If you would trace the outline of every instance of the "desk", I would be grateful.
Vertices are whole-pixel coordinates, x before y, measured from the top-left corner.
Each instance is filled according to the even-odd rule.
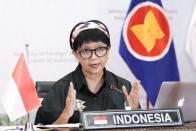
[[[121,129],[104,129],[104,131],[158,131],[156,130],[164,131],[168,130],[169,131],[196,131],[196,122],[191,122],[193,123],[187,123],[183,126],[167,127],[159,127],[143,128],[137,128]],[[83,129],[59,129],[57,130],[56,128],[56,131],[83,131]]]
[[[187,123],[183,126],[167,127],[158,127],[142,128],[130,128],[126,129],[128,128],[120,129],[104,129],[104,131],[196,131],[196,122],[190,122],[192,123]],[[85,129],[79,128],[80,129],[75,128],[75,129],[62,128],[60,129],[52,129],[48,131],[82,131]],[[103,130],[98,130],[101,131]],[[94,129],[93,131],[95,131]]]
[[[192,122],[190,123],[185,123],[185,125],[183,126],[167,127],[158,127],[142,128],[129,128],[127,129],[128,128],[120,129],[104,129],[104,130],[105,131],[169,131],[167,130],[172,131],[196,131],[196,122]],[[36,129],[35,127],[35,131],[82,131],[85,129],[79,128],[70,128],[72,129],[66,128],[50,129]],[[6,131],[6,129],[13,129],[13,126],[0,126],[0,131]],[[103,130],[99,130],[99,131],[103,131]],[[94,131],[96,131],[95,129]]]

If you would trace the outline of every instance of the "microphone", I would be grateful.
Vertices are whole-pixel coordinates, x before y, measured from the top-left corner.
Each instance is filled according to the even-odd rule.
[[[125,95],[122,90],[121,90],[117,88],[112,84],[111,83],[109,84],[108,85],[109,90],[113,91],[114,90],[118,92],[123,95],[124,101],[125,110],[131,110],[131,106],[129,104]]]
[[[122,90],[121,90],[117,88],[112,84],[110,83],[109,85],[108,83],[108,87],[111,91],[114,90],[118,92],[124,96],[125,96]]]

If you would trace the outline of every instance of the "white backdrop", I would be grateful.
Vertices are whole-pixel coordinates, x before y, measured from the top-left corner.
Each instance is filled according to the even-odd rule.
[[[93,19],[97,19],[102,21],[108,26],[111,36],[111,43],[112,47],[107,65],[107,69],[133,82],[135,79],[131,72],[121,58],[118,52],[120,34],[124,18],[130,2],[129,0],[0,0],[0,75],[0,88],[8,85],[8,83],[15,65],[18,59],[20,52],[25,51],[25,44],[29,44],[29,68],[34,81],[41,80],[57,80],[76,68],[77,62],[73,57],[69,45],[69,33],[73,26],[78,22]],[[162,0],[163,5],[170,22],[177,58],[181,81],[196,81],[196,69],[194,68],[192,63],[185,51],[186,37],[194,5],[196,2],[195,0]]]

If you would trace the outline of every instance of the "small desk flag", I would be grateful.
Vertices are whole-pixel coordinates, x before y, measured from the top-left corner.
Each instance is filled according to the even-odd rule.
[[[33,81],[28,70],[27,64],[26,64],[24,55],[22,53],[17,63],[13,73],[10,80],[9,86],[4,88],[1,92],[0,94],[3,95],[3,100],[1,100],[5,110],[7,113],[11,121],[13,121],[25,115],[34,109],[35,109],[41,106],[41,104],[38,97]]]

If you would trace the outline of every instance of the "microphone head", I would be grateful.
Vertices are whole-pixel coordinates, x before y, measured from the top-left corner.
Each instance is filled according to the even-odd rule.
[[[114,90],[114,86],[112,84],[108,84],[108,87],[110,91]]]

